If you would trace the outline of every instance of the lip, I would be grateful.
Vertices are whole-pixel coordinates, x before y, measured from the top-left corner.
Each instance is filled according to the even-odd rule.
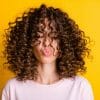
[[[42,51],[43,55],[47,57],[51,56],[52,52],[53,51],[49,48],[44,48]]]

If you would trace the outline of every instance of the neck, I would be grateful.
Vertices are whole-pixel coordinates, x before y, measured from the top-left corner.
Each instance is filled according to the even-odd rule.
[[[50,84],[54,83],[59,80],[59,75],[57,73],[56,68],[56,64],[55,63],[53,64],[39,64],[38,67],[38,73],[37,80],[36,81],[43,84]]]

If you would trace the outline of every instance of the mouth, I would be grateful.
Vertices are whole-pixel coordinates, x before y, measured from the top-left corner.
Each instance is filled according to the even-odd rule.
[[[52,50],[49,48],[45,48],[42,50],[42,54],[47,57],[51,56],[52,54]]]

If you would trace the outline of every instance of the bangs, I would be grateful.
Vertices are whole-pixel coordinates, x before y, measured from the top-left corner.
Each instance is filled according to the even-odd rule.
[[[39,39],[39,38],[43,38],[48,37],[51,39],[51,43],[54,39],[55,40],[59,41],[59,32],[57,30],[56,25],[57,27],[55,20],[51,20],[47,18],[42,18],[38,21],[40,22],[36,25],[37,27],[37,31],[34,38],[34,43],[37,42],[39,42],[36,44],[40,44]]]

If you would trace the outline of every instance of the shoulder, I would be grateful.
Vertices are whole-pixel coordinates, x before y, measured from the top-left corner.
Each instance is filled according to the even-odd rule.
[[[75,82],[79,84],[83,87],[85,86],[86,87],[91,88],[91,85],[89,81],[86,77],[80,76],[76,76],[75,78]]]
[[[79,88],[80,86],[79,91],[80,91],[82,96],[83,96],[84,99],[82,100],[94,100],[93,89],[91,84],[87,79],[87,78],[81,76],[77,76],[79,77],[76,77],[77,82],[79,82]]]
[[[65,79],[65,83],[68,84],[68,83],[73,86],[76,87],[77,87],[84,90],[85,88],[91,90],[92,87],[90,81],[89,83],[88,79],[82,76],[77,76],[79,75],[76,76],[72,78],[67,78]]]
[[[12,78],[8,80],[2,90],[2,97],[6,97],[4,96],[8,97],[9,95],[9,91],[14,89],[14,86],[17,80],[16,78]]]
[[[16,84],[16,83],[20,83],[19,82],[17,79],[17,77],[16,79],[15,77],[10,79],[6,82],[6,86],[10,86],[11,85],[12,86]]]
[[[9,79],[6,83],[3,89],[4,90],[8,90],[6,91],[10,90],[15,89],[16,86],[18,86],[24,82],[22,81],[18,81],[17,78],[14,77],[14,78]]]
[[[82,83],[86,84],[90,84],[87,78],[86,78],[82,76],[81,76],[78,75],[70,79],[72,81],[75,83],[77,83],[82,84]]]
[[[74,76],[76,77],[72,78],[65,79],[66,84],[69,83],[69,87],[71,87],[71,90],[74,91],[74,92],[79,94],[81,98],[84,98],[81,100],[94,100],[93,91],[91,83],[90,83],[86,77],[80,76]]]
[[[75,76],[75,79],[74,77],[75,82],[81,83],[85,83],[90,84],[87,78],[82,76]]]
[[[85,98],[82,100],[94,100],[93,91],[92,86],[88,79],[86,77],[80,76],[76,76],[74,80],[75,82],[75,89],[77,87],[78,90],[81,94],[82,98]]]
[[[16,91],[17,88],[19,87],[19,88],[23,86],[24,83],[25,85],[25,82],[23,81],[16,80],[18,79],[15,77],[10,79],[6,82],[6,83],[2,90],[2,94],[8,94],[9,96],[9,93]]]
[[[89,83],[89,81],[87,80],[88,79],[82,76],[77,75],[77,76],[69,78],[65,78],[66,81],[75,82],[80,83],[84,82]]]

